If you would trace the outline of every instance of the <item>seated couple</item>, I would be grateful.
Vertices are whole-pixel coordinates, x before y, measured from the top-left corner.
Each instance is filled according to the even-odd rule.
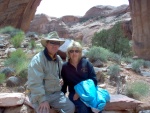
[[[110,99],[109,94],[106,90],[101,89],[97,87],[97,82],[96,75],[94,69],[92,65],[86,58],[82,57],[82,47],[79,43],[74,41],[68,48],[67,51],[67,62],[63,63],[62,59],[57,54],[59,47],[65,42],[59,38],[58,34],[55,31],[50,33],[48,37],[46,38],[41,39],[41,44],[43,45],[44,49],[44,50],[36,54],[32,59],[28,67],[28,76],[27,87],[29,91],[28,95],[33,107],[37,113],[50,113],[50,106],[55,109],[60,113],[74,113],[76,107],[76,112],[79,113],[94,113],[92,112],[98,113],[102,111],[105,105],[109,100]],[[69,93],[68,98],[64,95],[67,91],[67,86]]]

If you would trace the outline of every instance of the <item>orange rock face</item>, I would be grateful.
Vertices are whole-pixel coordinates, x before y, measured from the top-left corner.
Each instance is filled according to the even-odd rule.
[[[79,17],[68,15],[69,16],[65,16],[61,17],[61,19],[65,24],[70,25],[71,25],[75,23],[79,22]]]
[[[132,38],[133,40],[133,50],[135,54],[136,55],[140,58],[147,59],[145,60],[150,60],[150,18],[149,20],[150,16],[150,0],[129,0],[129,1],[131,12],[133,28]]]
[[[39,5],[41,1],[42,0],[1,0],[0,3],[0,28],[7,26],[12,26],[16,28],[22,29],[23,31],[27,31],[27,30],[29,27],[30,23],[34,16],[37,8]]]

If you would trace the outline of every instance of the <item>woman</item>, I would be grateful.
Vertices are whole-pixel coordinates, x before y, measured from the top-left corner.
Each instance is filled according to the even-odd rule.
[[[91,108],[86,106],[79,98],[79,97],[76,93],[74,89],[74,86],[83,81],[88,79],[92,79],[94,82],[95,86],[97,86],[97,82],[96,75],[94,69],[92,65],[86,58],[82,57],[82,47],[79,43],[74,41],[72,45],[68,47],[67,52],[67,63],[66,61],[63,65],[61,74],[64,81],[64,84],[62,88],[62,90],[65,94],[67,91],[67,85],[68,87],[69,95],[69,99],[74,103],[77,111],[77,113],[92,113],[92,112]]]

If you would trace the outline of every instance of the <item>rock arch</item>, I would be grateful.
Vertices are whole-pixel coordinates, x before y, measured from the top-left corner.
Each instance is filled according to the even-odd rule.
[[[135,54],[136,55],[140,58],[147,59],[145,60],[150,60],[150,6],[149,8],[150,4],[150,0],[129,0],[129,5],[130,5],[132,21],[133,29],[132,37],[133,43],[133,50]]]
[[[37,8],[39,5],[41,1],[42,0],[0,0],[0,28],[1,28],[5,26],[10,26],[10,25],[16,28],[22,29],[23,31],[27,31],[27,30],[29,27],[30,23],[34,16]]]

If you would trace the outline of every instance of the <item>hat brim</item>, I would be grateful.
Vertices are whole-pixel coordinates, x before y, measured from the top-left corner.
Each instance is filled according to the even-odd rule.
[[[41,43],[43,47],[46,47],[47,41],[53,41],[60,42],[60,47],[63,43],[64,44],[65,41],[64,40],[56,39],[41,39]]]

